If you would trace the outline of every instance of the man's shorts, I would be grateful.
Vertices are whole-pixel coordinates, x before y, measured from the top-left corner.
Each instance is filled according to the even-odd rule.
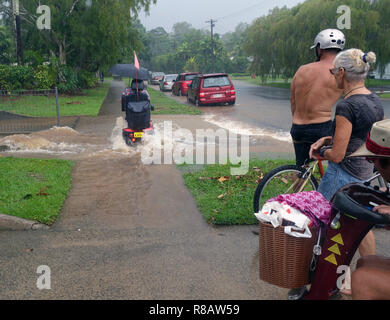
[[[291,131],[291,135],[293,139],[295,152],[296,156],[296,163],[299,167],[310,161],[309,153],[312,144],[313,144],[323,137],[330,136],[333,134],[332,129],[333,122],[331,121],[317,124],[298,125],[293,124]]]

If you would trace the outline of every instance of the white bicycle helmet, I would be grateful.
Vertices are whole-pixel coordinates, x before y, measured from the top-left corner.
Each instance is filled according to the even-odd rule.
[[[337,49],[344,50],[345,45],[346,41],[345,35],[340,30],[336,29],[328,29],[321,31],[316,37],[314,41],[314,45],[310,48],[312,49],[316,48],[320,43],[320,49],[330,49],[332,48]]]

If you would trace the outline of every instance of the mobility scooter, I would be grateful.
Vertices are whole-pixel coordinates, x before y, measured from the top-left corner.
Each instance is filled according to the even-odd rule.
[[[390,193],[379,191],[379,187],[371,187],[367,184],[351,184],[344,187],[332,198],[332,205],[331,222],[325,228],[325,234],[314,272],[312,276],[311,286],[309,292],[301,298],[308,300],[327,300],[334,294],[338,292],[337,283],[337,279],[341,276],[339,267],[344,266],[349,266],[361,242],[370,230],[377,225],[390,227],[390,216],[373,212],[374,207],[380,205],[390,205]]]
[[[131,146],[135,146],[142,141],[142,139],[146,133],[153,134],[154,129],[151,119],[151,111],[154,111],[154,106],[150,103],[150,99],[149,95],[145,89],[145,86],[143,80],[138,80],[134,79],[131,84],[131,88],[126,88],[122,95],[121,103],[122,105],[122,112],[126,112],[126,120],[128,124],[128,127],[123,129],[123,137],[127,145]]]

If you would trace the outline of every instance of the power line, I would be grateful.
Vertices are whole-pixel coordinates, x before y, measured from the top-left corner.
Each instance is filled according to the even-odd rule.
[[[242,13],[246,13],[247,11],[255,8],[261,5],[263,5],[263,3],[267,1],[264,0],[260,2],[247,8],[235,12],[222,17],[216,19],[221,20],[226,19],[232,16],[236,16],[242,14]]]

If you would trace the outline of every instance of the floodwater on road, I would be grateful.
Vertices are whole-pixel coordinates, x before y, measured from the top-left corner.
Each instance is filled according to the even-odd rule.
[[[265,87],[249,84],[242,81],[233,81],[237,94],[237,102],[234,107],[220,106],[205,106],[200,108],[204,113],[203,118],[204,120],[229,130],[240,132],[253,136],[266,136],[283,141],[291,141],[290,134],[292,119],[290,103],[290,90],[281,88]],[[390,118],[390,99],[383,99],[382,102],[384,109],[386,118]]]
[[[252,136],[268,136],[281,141],[290,141],[290,130],[292,118],[290,109],[289,94],[288,90],[277,88],[260,87],[239,81],[234,81],[235,88],[237,93],[237,101],[235,107],[206,106],[201,108],[204,113],[204,120],[230,130],[246,133]]]
[[[186,141],[184,136],[179,135],[182,128],[175,122],[170,122],[156,121],[154,124],[154,130],[150,133],[146,133],[141,143],[133,147],[127,145],[122,135],[123,129],[127,127],[127,122],[122,116],[111,119],[114,123],[110,136],[101,136],[88,133],[83,133],[68,127],[54,127],[50,129],[29,134],[18,134],[7,136],[0,138],[0,150],[7,153],[37,155],[41,154],[59,156],[65,159],[73,160],[104,157],[131,157],[137,155],[142,155],[145,159],[148,155],[152,158],[153,152],[164,152],[165,146],[171,146],[172,150],[185,150],[185,148],[192,145],[196,142],[196,147],[205,147],[207,142],[201,141]],[[208,145],[215,142],[207,141]]]

